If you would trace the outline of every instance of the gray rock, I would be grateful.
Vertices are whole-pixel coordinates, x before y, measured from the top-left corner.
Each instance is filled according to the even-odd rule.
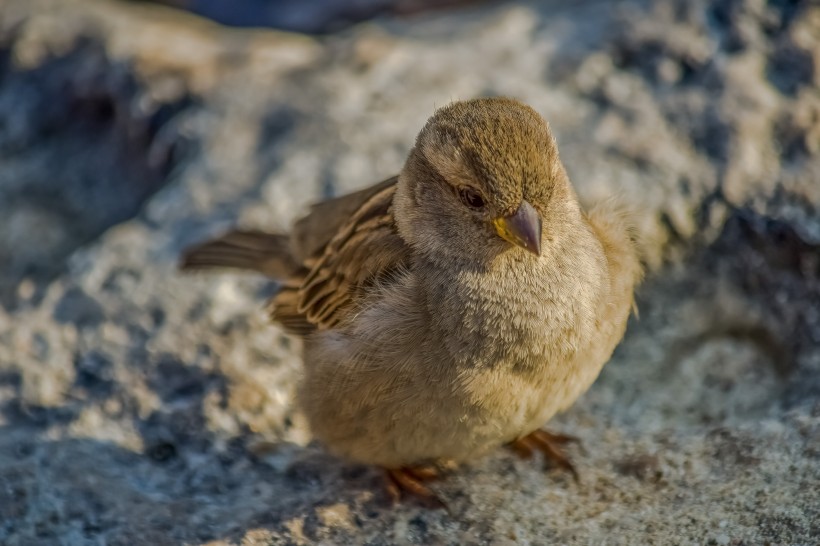
[[[820,516],[820,183],[820,8],[809,2],[767,2],[756,0],[510,3],[360,26],[320,40],[272,31],[229,29],[160,7],[94,0],[6,0],[0,17],[0,260],[0,403],[0,544],[89,544],[810,544],[817,541]],[[436,486],[453,515],[407,506],[385,508],[377,471],[336,460],[314,445],[292,400],[300,365],[299,343],[267,323],[262,304],[274,287],[262,279],[234,275],[182,276],[175,271],[180,249],[235,224],[280,230],[317,198],[370,184],[397,171],[417,131],[435,107],[452,99],[504,93],[528,101],[550,120],[579,195],[588,202],[616,193],[642,214],[641,229],[652,270],[639,295],[640,315],[593,389],[549,427],[579,436],[584,446],[572,452],[582,483],[502,451],[470,464]]]

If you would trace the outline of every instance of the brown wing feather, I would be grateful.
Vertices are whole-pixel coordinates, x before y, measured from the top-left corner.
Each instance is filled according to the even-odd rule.
[[[322,255],[326,246],[348,222],[360,207],[372,197],[385,189],[395,186],[398,177],[394,176],[374,185],[355,192],[337,197],[314,204],[307,215],[295,222],[291,232],[293,245],[302,260]]]
[[[397,232],[393,218],[392,204],[395,187],[395,178],[353,195],[364,199],[338,227],[334,235],[321,249],[319,259],[306,261],[305,273],[294,278],[273,298],[271,307],[272,317],[293,331],[305,333],[311,328],[327,329],[336,325],[350,313],[363,289],[406,264],[409,254],[409,248]],[[336,213],[325,207],[314,208],[310,215]],[[301,221],[300,226],[310,225],[308,221]]]
[[[280,324],[289,332],[296,335],[305,336],[316,330],[316,326],[307,320],[307,317],[302,313],[298,311],[300,279],[295,277],[282,285],[276,295],[269,301],[267,310],[272,320]]]
[[[294,334],[305,335],[317,329],[330,328],[343,320],[364,288],[406,263],[409,250],[395,228],[392,211],[392,203],[397,177],[393,177],[371,187],[314,205],[308,215],[298,221],[289,235],[243,230],[234,231],[185,251],[180,266],[185,270],[227,267],[256,271],[281,281],[280,289],[268,306],[272,319]]]

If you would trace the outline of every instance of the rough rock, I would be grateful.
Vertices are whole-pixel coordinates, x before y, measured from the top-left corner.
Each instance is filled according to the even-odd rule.
[[[6,0],[0,13],[0,261],[0,484],[0,543],[9,545],[164,544],[814,544],[820,535],[820,34],[820,6],[813,2],[780,0],[515,2],[360,25],[321,39],[273,31],[229,29],[167,8],[101,0]],[[501,451],[461,469],[436,486],[452,514],[408,506],[384,507],[376,471],[336,460],[314,444],[291,398],[300,367],[299,343],[266,322],[262,307],[271,283],[241,275],[182,276],[175,269],[180,249],[233,225],[282,229],[313,200],[366,185],[397,172],[419,127],[436,106],[458,97],[509,94],[529,102],[550,120],[572,179],[585,203],[616,194],[639,212],[651,272],[639,295],[640,314],[598,382],[574,407],[549,425],[583,440],[572,452],[582,483]]]
[[[190,11],[223,24],[244,27],[270,27],[285,30],[312,33],[328,33],[346,28],[356,23],[368,20],[376,16],[389,14],[399,16],[416,14],[421,12],[476,3],[481,0],[350,0],[343,2],[331,0],[147,0]]]

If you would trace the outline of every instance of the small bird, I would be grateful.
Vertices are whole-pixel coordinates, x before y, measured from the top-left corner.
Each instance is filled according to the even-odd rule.
[[[470,460],[504,444],[527,458],[537,451],[576,474],[561,446],[572,437],[548,433],[539,428],[558,412],[567,409],[592,384],[624,334],[642,268],[630,216],[611,199],[582,211],[546,121],[529,106],[507,97],[457,101],[437,110],[421,131],[399,175],[360,191],[316,204],[286,235],[237,230],[186,251],[180,264],[184,270],[225,267],[253,270],[281,282],[269,306],[272,319],[305,340],[304,371],[297,397],[314,436],[340,457],[385,468],[390,497],[397,501],[403,491],[439,507],[443,504],[424,482],[438,476],[437,467]]]

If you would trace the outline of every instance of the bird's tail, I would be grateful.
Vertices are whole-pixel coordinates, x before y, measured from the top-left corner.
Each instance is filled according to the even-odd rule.
[[[275,279],[286,279],[295,273],[300,266],[293,254],[289,236],[282,234],[275,234],[258,231],[234,230],[215,239],[199,244],[184,251],[180,261],[180,269],[184,271],[218,268],[229,268],[254,271]]]

